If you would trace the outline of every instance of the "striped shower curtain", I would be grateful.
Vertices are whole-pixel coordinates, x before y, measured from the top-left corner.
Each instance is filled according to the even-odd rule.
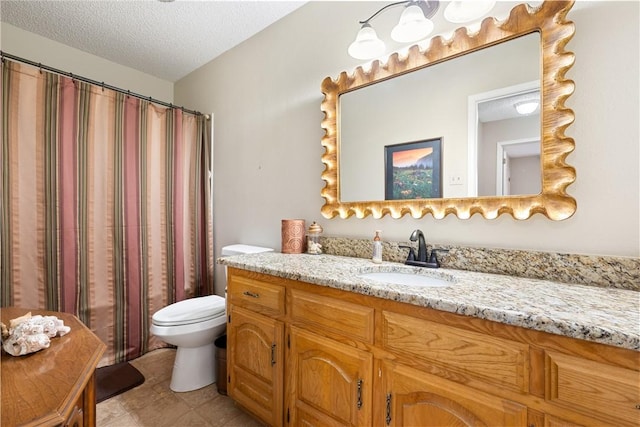
[[[210,120],[123,94],[5,59],[2,64],[2,150],[0,154],[1,195],[0,200],[0,305],[68,312],[76,315],[108,346],[100,366],[133,359],[165,344],[149,334],[151,317],[155,311],[175,301],[213,293],[213,254],[210,182]]]

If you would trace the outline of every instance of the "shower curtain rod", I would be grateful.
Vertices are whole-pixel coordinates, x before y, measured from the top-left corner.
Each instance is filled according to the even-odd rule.
[[[81,76],[70,73],[23,58],[4,52],[0,50],[0,57],[3,62],[5,58],[30,65],[50,72],[68,77],[77,80],[98,86],[131,96],[170,108],[179,108],[184,112],[196,115],[202,115],[202,113],[181,107],[152,98],[113,86]]]

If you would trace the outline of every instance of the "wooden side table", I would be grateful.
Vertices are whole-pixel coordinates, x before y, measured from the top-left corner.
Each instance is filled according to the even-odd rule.
[[[14,357],[2,351],[0,368],[1,382],[1,426],[79,426],[88,427],[96,425],[95,369],[107,346],[76,317],[67,313],[12,307],[0,308],[0,318],[8,326],[9,320],[27,314],[56,316],[72,329],[66,336],[52,338],[50,347],[28,355]]]

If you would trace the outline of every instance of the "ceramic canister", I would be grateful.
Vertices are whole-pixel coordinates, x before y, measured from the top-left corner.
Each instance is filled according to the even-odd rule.
[[[281,253],[296,254],[303,253],[305,249],[305,234],[306,230],[305,225],[305,221],[301,219],[282,219],[282,246]]]

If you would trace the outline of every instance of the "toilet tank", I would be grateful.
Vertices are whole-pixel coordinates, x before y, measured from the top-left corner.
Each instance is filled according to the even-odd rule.
[[[221,248],[221,256],[229,256],[233,255],[246,254],[268,252],[272,252],[273,250],[272,248],[268,248],[250,245],[240,244],[235,244],[231,245],[225,246]]]
[[[257,253],[270,252],[275,251],[271,248],[261,247],[257,246],[242,244],[233,244],[226,246],[222,247],[221,252],[221,256],[229,256],[236,255]],[[225,283],[227,279],[227,267],[225,264]],[[225,293],[226,291],[226,285],[225,287]]]

